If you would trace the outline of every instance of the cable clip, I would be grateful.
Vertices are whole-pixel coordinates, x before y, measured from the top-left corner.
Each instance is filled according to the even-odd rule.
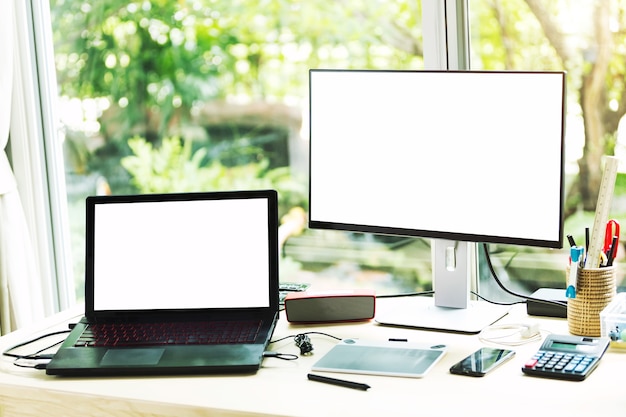
[[[301,355],[306,356],[312,355],[313,347],[309,337],[305,334],[299,334],[294,337],[294,341],[297,347],[299,347]]]

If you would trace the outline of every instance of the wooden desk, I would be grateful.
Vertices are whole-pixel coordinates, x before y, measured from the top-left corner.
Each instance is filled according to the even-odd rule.
[[[518,355],[482,379],[452,375],[448,371],[450,366],[485,344],[475,335],[462,335],[380,326],[372,322],[353,324],[294,326],[281,317],[273,339],[309,331],[326,332],[338,337],[383,340],[390,338],[406,338],[413,342],[449,345],[449,349],[445,357],[422,379],[362,375],[332,374],[327,375],[369,384],[371,390],[361,391],[309,381],[305,378],[313,363],[337,342],[329,337],[311,335],[315,354],[293,361],[265,358],[261,371],[254,375],[135,378],[66,378],[45,376],[45,371],[17,368],[5,357],[0,364],[0,417],[27,416],[258,416],[262,415],[281,416],[491,416],[496,415],[519,416],[539,415],[588,416],[623,416],[626,409],[624,382],[626,375],[626,353],[608,350],[599,366],[586,381],[574,382],[536,378],[523,375],[520,368],[540,347],[540,340],[513,348]],[[25,329],[0,338],[0,349],[4,350],[35,335],[66,327],[68,322],[77,320],[78,310],[53,316],[35,329]],[[528,317],[523,306],[518,306],[500,322],[510,323],[538,321],[544,331],[567,335],[566,320]],[[290,339],[271,345],[272,350],[287,353],[300,353]],[[379,306],[393,300],[379,300]]]

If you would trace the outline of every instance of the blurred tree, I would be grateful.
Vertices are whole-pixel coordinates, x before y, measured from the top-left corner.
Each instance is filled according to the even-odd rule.
[[[204,102],[226,97],[236,97],[248,100],[281,100],[303,89],[307,81],[307,69],[320,65],[396,68],[416,66],[414,61],[421,59],[421,34],[417,23],[421,15],[419,3],[408,0],[359,2],[280,0],[100,0],[89,1],[51,0],[53,14],[57,73],[63,95],[82,98],[105,97],[110,100],[109,116],[101,119],[102,123],[115,123],[115,128],[103,132],[119,136],[105,139],[126,139],[136,134],[153,139],[168,135],[171,127],[185,121],[196,106]]]
[[[570,93],[576,94],[579,108],[569,110],[580,114],[583,120],[585,140],[582,157],[578,160],[579,172],[576,186],[570,190],[572,195],[568,199],[568,215],[580,208],[594,212],[602,174],[601,164],[603,155],[614,155],[618,126],[626,111],[626,38],[626,3],[622,0],[591,0],[582,2],[574,0],[483,0],[470,2],[479,5],[481,12],[481,42],[479,54],[483,66],[487,69],[502,66],[506,69],[540,70],[553,69],[565,69],[568,73],[568,88]]]
[[[135,135],[153,139],[180,133],[172,128],[185,122],[202,103],[226,97],[265,102],[286,100],[304,96],[307,68],[321,66],[355,68],[420,68],[422,63],[421,2],[417,0],[372,1],[292,0],[100,0],[89,1],[52,0],[57,72],[62,94],[80,98],[106,97],[111,105],[100,123],[114,125],[103,131],[106,140],[125,140]],[[601,155],[613,153],[618,123],[626,111],[624,26],[626,22],[625,0],[481,0],[472,0],[469,7],[478,9],[478,20],[471,25],[481,31],[478,56],[484,69],[567,69],[569,92],[576,92],[585,131],[585,146],[579,163],[580,173],[571,208],[594,209],[601,176]],[[578,27],[570,28],[572,10],[585,10],[585,19]]]

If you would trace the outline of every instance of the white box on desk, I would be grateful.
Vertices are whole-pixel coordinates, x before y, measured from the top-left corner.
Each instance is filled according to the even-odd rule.
[[[610,303],[605,308],[600,314],[601,328],[601,335],[611,338],[611,348],[624,349],[626,350],[626,293],[618,293]]]

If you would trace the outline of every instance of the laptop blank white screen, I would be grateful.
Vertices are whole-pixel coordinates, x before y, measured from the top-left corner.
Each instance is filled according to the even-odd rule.
[[[99,204],[95,205],[94,262],[94,311],[119,310],[269,307],[269,270],[268,201],[262,198],[243,199],[144,202]]]

